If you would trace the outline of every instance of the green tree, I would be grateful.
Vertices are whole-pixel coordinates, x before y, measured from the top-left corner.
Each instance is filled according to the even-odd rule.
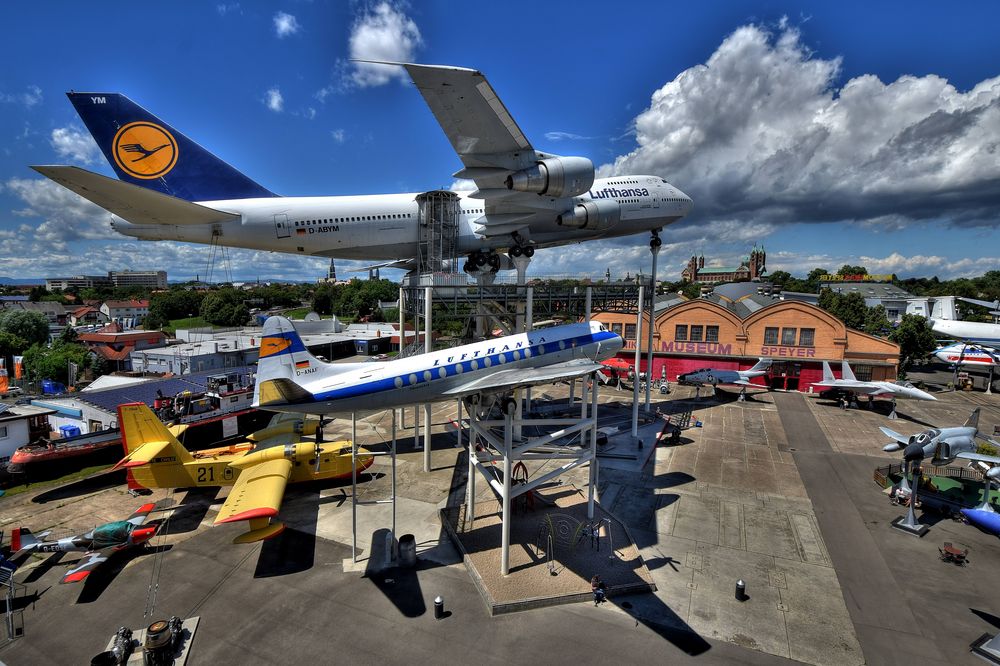
[[[872,307],[868,307],[865,316],[864,326],[862,330],[870,335],[884,336],[891,330],[891,325],[888,320],[885,307],[881,305],[877,305]]]
[[[63,383],[68,382],[68,374],[69,362],[75,363],[81,372],[91,365],[92,356],[85,346],[75,344],[56,344],[49,348],[35,344],[24,353],[24,364],[29,378],[35,380],[50,379]]]
[[[22,354],[30,345],[26,340],[14,334],[4,331],[0,331],[0,355],[5,357]]]
[[[868,309],[862,296],[856,292],[845,294],[836,293],[829,289],[825,289],[820,292],[819,306],[843,321],[847,327],[857,330],[863,330],[864,328]]]
[[[49,321],[42,313],[25,310],[7,310],[0,312],[0,331],[7,332],[24,340],[30,345],[36,343],[43,344],[48,342],[49,336]]]
[[[892,341],[900,345],[900,373],[905,373],[912,365],[914,361],[925,357],[936,348],[936,341],[934,335],[925,318],[919,315],[904,314],[899,325],[889,336]]]
[[[232,288],[224,288],[208,294],[201,302],[200,313],[203,318],[210,323],[219,326],[242,326],[250,319],[249,308],[244,304],[242,293]]]
[[[806,280],[812,282],[816,282],[819,280],[819,276],[824,275],[829,275],[829,272],[824,268],[819,268],[817,267],[810,271],[807,276]]]
[[[72,344],[78,342],[79,335],[74,328],[70,326],[66,326],[59,335],[58,342],[62,344]]]
[[[854,266],[845,264],[839,269],[838,274],[841,275],[867,275],[868,273],[867,268],[862,266]]]
[[[786,285],[792,278],[791,274],[786,271],[778,270],[769,274],[768,278],[774,285]]]

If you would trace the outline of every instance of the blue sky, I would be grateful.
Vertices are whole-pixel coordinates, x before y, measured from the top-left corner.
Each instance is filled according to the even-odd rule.
[[[68,90],[121,91],[261,183],[284,195],[402,192],[450,186],[460,163],[415,89],[403,79],[349,63],[351,55],[473,67],[484,72],[536,149],[590,157],[603,173],[657,173],[693,196],[696,208],[686,221],[665,230],[661,277],[675,280],[689,255],[704,252],[709,264],[733,262],[757,240],[768,249],[768,268],[802,274],[811,267],[863,262],[872,272],[951,277],[1000,268],[1000,149],[1000,5],[988,1],[947,7],[933,2],[749,3],[635,3],[614,8],[598,2],[469,3],[311,2],[132,3],[20,2],[7,7],[0,94],[0,276],[30,277],[163,267],[174,280],[206,273],[207,246],[137,242],[114,235],[105,215],[32,172],[29,164],[69,163],[112,175],[63,93]],[[634,272],[649,266],[644,237],[539,251],[530,272],[569,274],[585,265],[596,274]],[[234,250],[230,270],[235,279],[314,279],[325,272],[326,261]]]

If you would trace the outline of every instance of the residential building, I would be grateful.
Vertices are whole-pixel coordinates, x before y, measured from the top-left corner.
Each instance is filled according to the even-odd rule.
[[[79,275],[71,277],[64,277],[46,278],[45,284],[46,290],[50,291],[59,290],[92,288],[111,285],[111,281],[109,277],[104,275],[98,276]]]
[[[101,304],[100,310],[108,320],[122,324],[123,328],[134,328],[140,325],[143,319],[148,313],[149,304],[148,300],[136,300],[119,301],[109,300]]]
[[[113,322],[99,331],[91,333],[83,333],[78,336],[78,341],[84,345],[111,365],[114,371],[128,371],[132,370],[130,355],[134,352],[165,347],[167,343],[166,335],[159,331],[123,331],[120,324]]]
[[[92,306],[81,306],[71,311],[68,316],[68,325],[75,327],[93,325],[104,323],[108,320],[103,313],[97,308]]]

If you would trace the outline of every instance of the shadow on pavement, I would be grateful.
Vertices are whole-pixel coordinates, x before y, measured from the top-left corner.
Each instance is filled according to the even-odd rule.
[[[44,504],[50,502],[68,499],[95,492],[126,483],[125,470],[118,470],[111,472],[104,472],[96,474],[63,486],[57,487],[39,494],[30,501],[34,503]]]
[[[131,561],[139,557],[163,553],[172,549],[171,544],[154,547],[131,547],[113,554],[108,560],[98,567],[84,579],[83,586],[77,599],[76,603],[91,603],[97,600],[127,565]],[[71,566],[78,564],[74,562]]]

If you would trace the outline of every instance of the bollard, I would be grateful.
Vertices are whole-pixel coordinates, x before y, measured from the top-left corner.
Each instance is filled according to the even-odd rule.
[[[441,620],[444,616],[444,602],[442,596],[437,596],[434,601],[434,615],[436,620]]]
[[[736,600],[743,602],[748,598],[745,591],[746,589],[746,583],[741,579],[736,582],[735,596]]]

